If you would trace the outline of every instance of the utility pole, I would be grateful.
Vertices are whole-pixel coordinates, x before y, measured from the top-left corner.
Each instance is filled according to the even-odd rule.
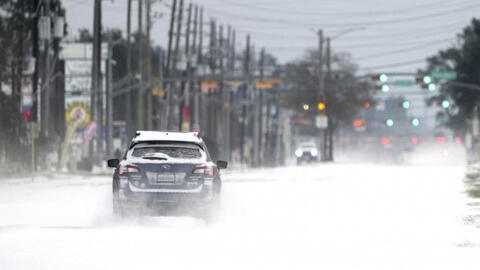
[[[131,50],[131,10],[132,0],[128,0],[127,11],[127,37],[126,35],[127,41],[127,71],[128,85],[130,85],[132,75]],[[125,111],[125,118],[127,130],[127,140],[131,138],[134,132],[132,124],[132,95],[129,90],[125,95],[125,102],[126,106]]]
[[[177,30],[175,34],[176,34],[175,41],[175,47],[173,55],[173,64],[172,68],[174,76],[178,75],[178,71],[177,66],[179,61],[180,45],[180,39],[181,35],[182,25],[183,10],[184,0],[180,0],[180,4],[178,14]],[[170,129],[174,126],[174,121],[171,120],[175,119],[179,119],[172,114],[173,110],[173,106],[174,108],[177,105],[175,92],[177,87],[177,83],[173,82],[169,91],[172,96],[172,104],[170,104],[170,113],[169,124],[168,128]]]
[[[252,166],[256,167],[260,165],[260,161],[259,157],[260,153],[260,145],[259,141],[260,137],[260,117],[261,119],[260,111],[261,103],[262,105],[260,90],[255,87],[253,89],[252,96],[253,108],[254,116],[252,120],[253,130],[253,162]]]
[[[41,122],[40,120],[41,128],[41,134],[43,138],[47,138],[49,136],[49,132],[50,124],[49,126],[50,116],[50,81],[50,77],[51,73],[50,60],[51,33],[48,33],[48,38],[44,42],[44,56],[45,66],[43,74],[43,87],[41,87]],[[45,0],[44,14],[47,18],[51,19],[51,15],[50,0]]]
[[[325,98],[324,80],[323,71],[323,45],[324,41],[323,36],[323,32],[322,30],[318,30],[318,36],[319,40],[318,49],[318,78],[319,82],[318,83],[319,87],[318,92],[318,98],[317,102]],[[326,142],[327,134],[328,134],[327,129],[324,129],[323,143],[321,149],[321,158],[322,160],[326,160],[327,156]]]
[[[163,114],[166,107],[164,101],[163,103],[163,98],[159,97],[158,97],[154,100],[156,100],[156,107],[157,105],[156,114],[156,124],[155,128],[158,130],[162,130],[163,128],[163,123],[165,122],[165,118]],[[159,79],[158,83],[159,87],[163,86],[164,79],[165,59],[165,55],[162,49],[158,49],[159,60],[158,73]]]
[[[100,71],[101,49],[100,33],[101,29],[101,0],[95,0],[94,7],[93,41],[92,62],[92,80],[90,108],[91,112],[91,122],[96,120],[97,126],[97,148],[96,150],[97,154],[100,154],[99,147],[101,139],[101,131],[102,127],[98,124],[99,122],[99,115],[97,103],[98,99],[99,87],[100,76],[99,75]],[[89,151],[90,157],[96,156],[93,142],[93,138],[90,142]]]
[[[214,65],[215,59],[215,48],[216,34],[215,23],[213,19],[210,20],[209,42],[207,56],[208,54],[207,62],[211,72],[213,75],[215,69]],[[216,134],[213,128],[212,103],[212,97],[209,89],[205,96],[205,103],[206,115],[205,119],[207,128],[206,129],[206,134],[213,139]]]
[[[198,88],[198,84],[191,82],[191,89],[193,92],[193,105],[194,111],[193,111],[191,116],[192,130],[197,131],[198,131],[199,124],[198,120],[199,108],[199,93],[200,89]],[[195,5],[194,18],[194,23],[192,47],[192,56],[196,55],[197,50],[196,46],[197,46],[198,24],[198,7],[199,6]],[[197,61],[198,59],[198,57],[197,57],[194,71],[198,71],[199,65],[201,64]]]
[[[97,72],[97,89],[96,87],[97,105],[97,154],[100,158],[103,153],[103,88],[101,67],[102,57],[102,39],[101,35],[102,25],[102,5],[100,0],[98,6],[98,15],[97,33],[96,31],[97,39],[97,51],[96,55],[97,59],[96,58]]]
[[[112,89],[113,85],[113,79],[112,72],[113,74],[112,55],[112,35],[110,32],[108,39],[108,46],[107,71],[107,110],[107,129],[106,152],[106,156],[110,156],[114,153],[112,151],[113,131],[113,93]]]
[[[230,162],[231,156],[231,142],[230,138],[231,118],[232,105],[231,98],[231,86],[226,86],[227,90],[225,92],[223,100],[224,104],[226,104],[225,109],[226,110],[223,116],[224,126],[224,142],[225,159]],[[230,25],[228,25],[226,46],[225,44],[226,51],[222,58],[222,60],[225,56],[227,61],[226,65],[226,69],[222,64],[222,70],[227,70],[222,73],[226,73],[232,75],[230,70],[231,64],[231,39],[232,29]]]
[[[333,128],[332,126],[333,120],[329,112],[330,112],[330,106],[327,106],[326,111],[328,127],[327,126],[326,132],[327,138],[326,143],[328,147],[326,151],[327,151],[327,160],[329,161],[333,161]],[[327,74],[326,79],[327,85],[327,89],[330,93],[329,98],[330,101],[332,101],[335,94],[332,90],[331,71],[331,58],[330,41],[330,37],[326,37],[326,56]]]
[[[199,132],[205,129],[204,122],[204,102],[203,98],[201,84],[201,80],[198,84],[198,89],[196,95],[195,102],[196,100],[195,113],[196,116],[195,121],[199,128]],[[203,32],[204,28],[203,21],[203,8],[200,8],[198,32],[199,32],[199,40],[197,52],[198,56],[197,61],[197,69],[201,67],[202,69],[205,67],[203,61]]]
[[[177,0],[173,0],[172,8],[171,13],[168,42],[167,57],[165,67],[164,78],[168,79],[172,69],[172,64],[171,66],[173,50],[172,52],[173,40],[173,34],[175,22]],[[161,128],[164,130],[168,130],[171,120],[171,110],[173,99],[173,90],[172,83],[165,83],[164,86],[168,90],[167,95],[166,114],[165,116],[166,120],[164,126]]]
[[[225,56],[229,56],[225,49],[228,48],[228,41],[229,37],[227,37],[227,41],[225,45],[224,32],[224,28],[221,24],[219,32],[219,49],[220,79],[219,83],[220,91],[221,105],[220,109],[221,115],[219,120],[221,121],[220,138],[221,136],[222,147],[223,151],[221,151],[225,160],[229,159],[229,146],[228,126],[230,106],[229,105],[229,91],[225,85]]]
[[[145,47],[146,53],[144,54],[146,57],[145,63],[146,65],[146,75],[148,83],[148,87],[145,93],[147,105],[146,108],[147,109],[146,116],[147,124],[146,126],[148,130],[153,130],[153,113],[152,98],[152,94],[151,90],[153,85],[151,65],[151,50],[150,46],[151,24],[151,0],[146,0],[146,34]]]
[[[139,130],[143,129],[144,120],[143,116],[144,112],[144,94],[143,96],[144,86],[143,84],[144,80],[144,48],[143,25],[143,0],[138,0],[138,21],[139,49],[138,61],[139,63],[137,71],[140,76],[139,82],[140,80],[140,86],[137,91],[136,122],[136,129]]]
[[[244,103],[242,106],[242,119],[240,135],[241,137],[241,147],[240,151],[242,167],[245,162],[246,162],[245,157],[246,137],[245,139],[246,119],[246,106]],[[250,35],[248,34],[246,38],[246,45],[244,69],[244,75],[247,80],[248,81],[250,80]],[[247,100],[247,95],[249,87],[249,82],[247,82],[244,87],[243,90],[242,102],[246,102]]]
[[[237,134],[234,129],[238,126],[237,125],[233,125],[235,119],[234,118],[234,114],[231,108],[230,112],[229,125],[229,142],[230,140],[229,151],[230,159],[231,161],[232,157],[231,149],[234,145],[234,140],[232,135]],[[231,50],[231,60],[230,71],[231,75],[235,76],[235,63],[236,59],[235,58],[236,38],[236,34],[235,30],[232,31]],[[230,105],[231,107],[234,102],[234,96],[231,92],[230,97]],[[235,86],[237,90],[238,92],[238,86]]]
[[[234,28],[232,35],[232,52],[231,71],[234,76],[235,71],[236,53],[236,31]]]
[[[185,72],[187,79],[185,82],[181,82],[182,86],[181,96],[184,96],[184,100],[181,101],[180,110],[180,131],[190,131],[190,93],[189,93],[191,69],[190,50],[191,21],[193,6],[190,2],[188,9],[187,22],[185,44],[185,56],[187,63]]]

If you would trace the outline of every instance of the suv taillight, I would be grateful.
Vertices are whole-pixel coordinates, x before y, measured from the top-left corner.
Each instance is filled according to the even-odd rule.
[[[119,176],[128,176],[129,174],[133,174],[140,173],[140,169],[135,165],[118,165],[118,172]]]
[[[203,165],[199,165],[194,168],[192,172],[194,174],[207,176],[205,177],[214,177],[216,172],[216,168],[215,166]]]

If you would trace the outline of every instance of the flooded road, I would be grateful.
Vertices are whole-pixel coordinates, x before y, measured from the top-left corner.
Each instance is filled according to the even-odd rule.
[[[179,269],[320,269],[474,269],[480,249],[480,229],[466,223],[464,218],[472,215],[471,204],[477,202],[465,193],[464,168],[460,166],[378,166],[372,165],[322,164],[320,165],[239,171],[225,171],[221,212],[217,221],[211,225],[191,217],[133,217],[122,220],[115,219],[111,212],[111,189],[109,177],[70,177],[66,179],[42,180],[32,183],[14,180],[0,184],[0,269],[139,269],[156,268]]]

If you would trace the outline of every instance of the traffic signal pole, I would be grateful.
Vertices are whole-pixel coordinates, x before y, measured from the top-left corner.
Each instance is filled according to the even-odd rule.
[[[127,42],[127,60],[126,58],[127,66],[127,76],[130,85],[132,72],[131,53],[131,10],[132,0],[128,0],[127,9],[127,32],[126,36]],[[125,94],[125,118],[127,130],[127,137],[129,140],[132,135],[133,137],[134,132],[132,124],[132,94],[129,92]]]
[[[322,30],[318,30],[318,83],[319,87],[318,92],[318,99],[320,100],[325,97],[324,81],[323,66],[324,63],[323,50],[324,43],[323,32]],[[323,143],[321,146],[321,158],[324,162],[325,161],[327,156],[327,151],[325,143],[326,138],[327,134],[327,130],[325,129],[324,128],[323,137]]]
[[[331,110],[331,106],[327,106],[325,110],[328,119],[327,121],[328,125],[325,131],[326,131],[326,141],[327,147],[326,149],[327,153],[326,160],[331,161],[333,161],[333,120],[330,113],[328,112]],[[326,52],[327,76],[328,90],[330,93],[330,100],[334,99],[335,94],[332,88],[331,71],[331,54],[330,41],[330,37],[326,37]]]

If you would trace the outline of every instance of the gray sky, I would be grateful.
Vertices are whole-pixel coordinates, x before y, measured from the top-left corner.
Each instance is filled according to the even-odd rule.
[[[307,49],[317,46],[317,36],[314,31],[321,28],[327,36],[335,36],[351,29],[356,29],[331,41],[334,52],[347,52],[351,54],[354,62],[358,64],[361,73],[376,71],[376,72],[399,71],[413,72],[424,66],[423,59],[439,50],[455,44],[456,36],[470,21],[474,17],[480,17],[480,2],[476,0],[408,0],[398,1],[366,0],[296,0],[196,0],[191,3],[203,6],[205,11],[205,18],[215,18],[218,24],[230,25],[237,30],[237,46],[244,46],[246,34],[251,33],[253,44],[258,48],[264,47],[283,63],[301,57]],[[67,19],[71,34],[76,34],[79,28],[93,28],[93,0],[62,0],[67,10]],[[152,30],[152,38],[156,44],[166,46],[171,0],[164,0],[155,2],[152,8],[153,14],[164,14],[159,18],[154,18],[154,26]],[[106,28],[126,28],[126,0],[103,0],[103,23]],[[136,9],[138,2],[133,0],[133,29],[137,28]],[[205,24],[204,32],[208,30],[209,25]]]

